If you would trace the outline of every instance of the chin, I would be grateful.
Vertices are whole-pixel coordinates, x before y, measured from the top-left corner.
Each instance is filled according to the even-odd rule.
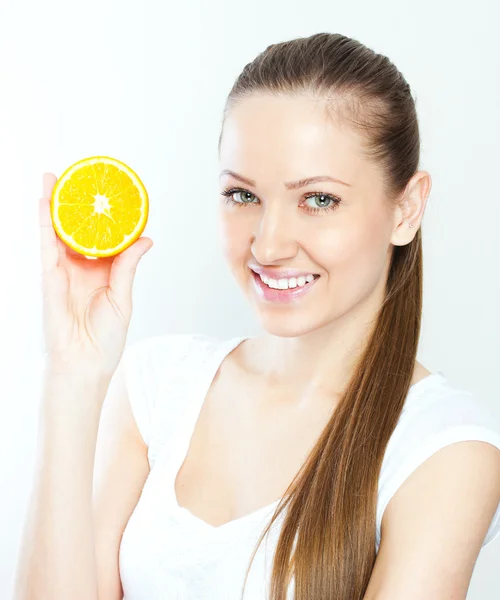
[[[257,314],[261,326],[267,333],[273,336],[287,338],[293,338],[308,334],[322,327],[322,323],[301,322],[301,320],[289,314],[289,315],[284,314],[280,316],[273,314],[264,315],[259,311],[258,316]]]

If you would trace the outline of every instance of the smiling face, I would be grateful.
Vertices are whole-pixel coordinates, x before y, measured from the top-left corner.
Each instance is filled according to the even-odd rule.
[[[381,169],[362,155],[362,138],[352,130],[341,128],[324,118],[324,103],[301,97],[256,95],[244,99],[232,108],[225,121],[219,156],[220,171],[232,171],[220,177],[220,229],[223,251],[232,273],[255,309],[264,328],[271,334],[284,337],[297,336],[334,323],[348,314],[354,315],[381,302],[391,253],[391,237],[395,223],[394,210],[384,196]],[[252,271],[250,266],[277,280],[295,272],[319,276],[299,290],[302,280],[290,282],[299,285],[291,290],[271,289]],[[325,176],[339,180],[310,183],[300,188],[290,183],[316,176]],[[276,287],[283,288],[288,284],[277,282]],[[241,181],[235,174],[252,181]]]

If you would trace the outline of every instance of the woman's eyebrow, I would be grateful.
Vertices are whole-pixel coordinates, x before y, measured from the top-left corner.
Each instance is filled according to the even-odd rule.
[[[327,176],[315,176],[313,177],[306,178],[291,182],[285,182],[284,185],[288,190],[295,189],[314,183],[326,181],[329,181],[342,184],[352,188],[352,185],[333,177]],[[219,178],[226,174],[230,175],[244,183],[251,186],[256,186],[256,182],[232,171],[228,169],[224,169],[220,174]]]

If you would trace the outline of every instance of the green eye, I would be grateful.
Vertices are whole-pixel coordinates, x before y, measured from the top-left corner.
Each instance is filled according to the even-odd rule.
[[[307,205],[307,212],[314,214],[335,210],[341,202],[341,199],[329,194],[326,194],[322,192],[314,192],[309,194],[305,197],[306,201],[312,198],[319,198],[319,204],[315,201],[316,206]],[[243,188],[234,188],[225,189],[220,193],[226,197],[226,203],[241,207],[257,203],[252,201],[252,199],[258,199],[255,195]],[[238,192],[242,195],[240,200],[235,200],[233,196]]]
[[[241,194],[240,198],[240,202],[246,204],[251,203],[249,196],[255,198],[255,196],[249,192],[247,191],[238,191],[234,192],[237,193]]]
[[[319,203],[315,201],[316,206],[309,206],[314,209],[316,208],[325,209],[329,208],[330,204],[335,202],[335,197],[325,194],[318,193],[314,193],[306,196],[306,202],[312,198],[320,198]],[[326,207],[325,205],[326,202]]]
[[[223,196],[227,197],[227,203],[229,203],[241,206],[254,203],[248,200],[248,196],[255,198],[255,196],[247,190],[240,188],[229,188],[231,189],[226,189],[221,192]],[[242,200],[236,200],[232,197],[237,193],[242,194],[243,198]]]

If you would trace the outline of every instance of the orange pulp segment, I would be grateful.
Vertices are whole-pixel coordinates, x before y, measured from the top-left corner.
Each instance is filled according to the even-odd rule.
[[[131,245],[140,237],[146,226],[149,210],[149,199],[144,185],[135,172],[123,162],[107,156],[94,156],[78,161],[67,169],[55,183],[51,201],[51,215],[54,228],[61,240],[74,250],[86,256],[95,257],[104,257],[116,255]]]

